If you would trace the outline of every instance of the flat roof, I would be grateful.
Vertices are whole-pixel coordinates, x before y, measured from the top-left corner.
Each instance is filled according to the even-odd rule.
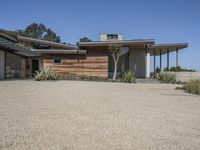
[[[83,42],[79,42],[78,45],[81,46],[106,46],[110,44],[131,44],[129,45],[134,44],[154,44],[155,40],[153,39],[137,39],[133,40],[116,40],[110,41],[112,40],[106,41],[99,41]]]
[[[154,55],[154,52],[156,56],[161,54],[159,53],[163,54],[162,55],[167,53],[168,52],[172,52],[178,50],[176,49],[180,50],[188,47],[188,43],[168,43],[164,44],[158,44],[152,45],[149,47],[151,55]]]
[[[75,45],[64,44],[60,43],[54,42],[43,40],[31,38],[28,37],[18,36],[18,40],[21,41],[35,42],[36,43],[44,44],[52,46],[55,46],[68,49],[77,49],[79,48]]]
[[[179,48],[180,49],[188,47],[188,43],[168,43],[166,44],[156,44],[151,46],[150,48],[153,49],[166,48],[171,48],[169,47],[174,48]]]
[[[160,51],[162,55],[167,53],[168,51],[171,52],[176,51],[176,49],[181,49],[189,47],[187,43],[169,43],[159,44],[155,44],[155,40],[153,39],[136,39],[134,40],[124,40],[102,41],[98,41],[84,42],[80,42],[77,44],[81,47],[100,46],[107,46],[111,44],[121,44],[122,46],[135,45],[148,44],[148,48],[149,48],[151,56],[152,54],[153,56],[155,52],[156,57],[158,55],[160,55]]]

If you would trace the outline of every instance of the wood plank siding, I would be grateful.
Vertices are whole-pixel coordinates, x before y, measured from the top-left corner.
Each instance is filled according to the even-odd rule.
[[[92,51],[94,50],[89,50],[88,49],[87,54],[83,55],[62,54],[52,55],[54,54],[48,55],[44,55],[43,58],[43,66],[52,68],[58,75],[63,76],[69,75],[88,76],[99,76],[97,77],[107,78],[108,76],[108,56],[107,51],[99,50]],[[61,63],[59,64],[55,64],[53,59],[55,56],[61,58]]]
[[[18,41],[18,43],[26,47],[33,48],[34,50],[33,44],[38,44],[41,42],[45,43],[44,44],[44,45],[48,45],[51,47],[50,48],[46,50],[74,50],[78,49],[82,50],[86,50],[86,54],[75,54],[53,53],[55,52],[49,53],[40,53],[42,54],[41,61],[42,66],[51,68],[54,72],[58,73],[59,76],[66,76],[70,75],[81,76],[93,76],[97,77],[108,78],[108,50],[106,46],[100,47],[73,47],[69,45],[59,45],[59,43],[46,43],[43,40],[38,42],[33,39],[34,40],[27,39],[23,39],[23,38]],[[61,63],[54,63],[54,58],[57,57],[61,58]]]

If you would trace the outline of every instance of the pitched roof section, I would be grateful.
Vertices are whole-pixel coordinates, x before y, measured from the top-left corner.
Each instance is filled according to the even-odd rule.
[[[29,49],[16,44],[14,41],[15,40],[9,39],[11,37],[6,36],[6,38],[4,34],[0,34],[0,48],[3,50],[5,50],[13,53],[19,55],[26,57],[37,57],[41,55],[37,53],[32,51]]]
[[[15,42],[16,44],[17,40],[3,33],[0,33],[0,37],[1,37],[8,40],[12,42]]]
[[[47,41],[45,40],[41,40],[27,37],[19,36],[18,35],[18,40],[21,41],[31,42],[35,43],[46,44],[46,45],[59,47],[65,49],[77,49],[79,48],[75,45],[62,44],[60,43]]]
[[[126,44],[126,45],[128,44],[132,44],[130,45],[135,44],[154,44],[155,42],[155,40],[153,39],[137,39],[135,40],[123,40],[107,41],[100,41],[84,42],[79,42],[78,45],[81,46],[99,46],[103,45],[101,46],[106,46],[110,44],[123,44],[121,45]]]

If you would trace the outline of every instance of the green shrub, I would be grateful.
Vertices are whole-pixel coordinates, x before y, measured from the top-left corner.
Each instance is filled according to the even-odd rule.
[[[200,80],[191,80],[193,81],[189,81],[188,83],[185,83],[184,88],[187,92],[195,94],[200,94]]]
[[[178,67],[172,67],[168,69],[169,68],[165,68],[164,71],[168,71],[177,72],[195,72],[195,70],[191,69],[182,68],[181,66],[176,66]]]
[[[128,71],[124,73],[122,77],[122,81],[126,83],[132,83],[136,81],[136,76],[133,72],[129,71]]]
[[[51,69],[47,67],[40,67],[40,71],[36,71],[35,78],[36,81],[45,80],[57,80],[58,79],[58,75]]]
[[[176,75],[171,73],[163,72],[159,72],[161,73],[157,73],[155,76],[156,79],[166,83],[176,83]]]

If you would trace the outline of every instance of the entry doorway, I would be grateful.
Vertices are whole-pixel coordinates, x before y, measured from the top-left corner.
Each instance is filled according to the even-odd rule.
[[[38,59],[34,59],[33,61],[32,59],[32,76],[34,76],[37,70],[38,72],[39,69],[39,60]]]
[[[5,52],[0,50],[0,79],[4,79],[5,77]]]

